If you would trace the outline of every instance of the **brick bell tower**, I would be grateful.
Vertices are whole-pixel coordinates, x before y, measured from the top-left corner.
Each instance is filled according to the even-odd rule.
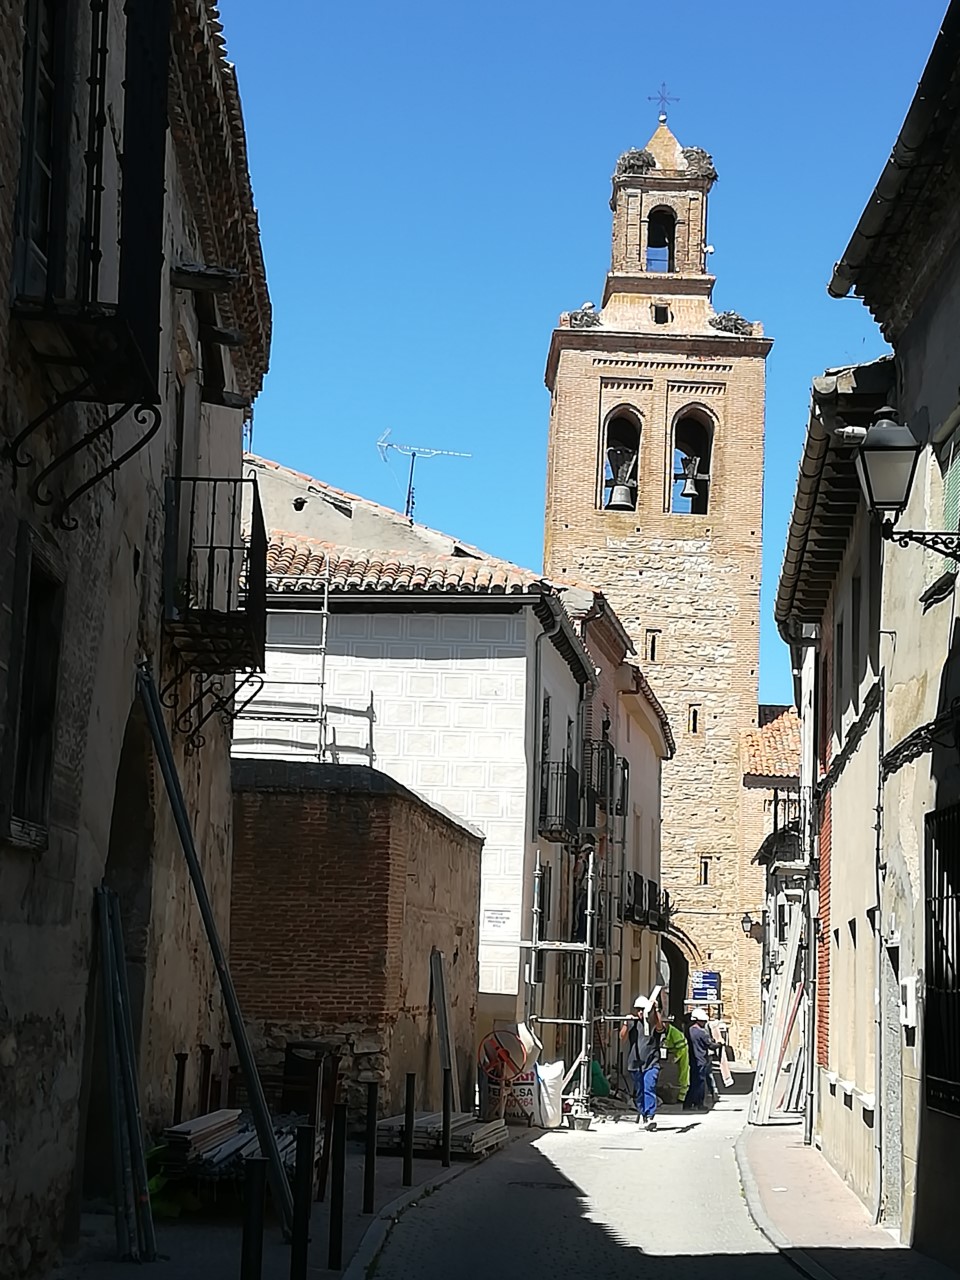
[[[545,379],[551,395],[545,534],[545,572],[556,580],[579,580],[604,590],[633,639],[639,660],[669,715],[677,744],[676,757],[663,768],[662,881],[679,910],[675,920],[701,951],[689,964],[721,973],[723,1011],[739,1054],[750,1055],[752,1027],[759,1025],[760,946],[741,931],[741,915],[762,905],[759,871],[751,865],[759,823],[744,799],[739,735],[757,724],[759,601],[761,558],[765,359],[772,345],[761,325],[713,308],[706,233],[708,197],[717,176],[711,156],[699,148],[681,146],[662,117],[647,147],[622,154],[612,180],[613,254],[600,309],[589,303],[563,316],[552,334]]]

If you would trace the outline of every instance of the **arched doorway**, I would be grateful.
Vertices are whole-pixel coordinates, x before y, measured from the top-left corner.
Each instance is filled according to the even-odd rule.
[[[684,1009],[684,1003],[689,984],[689,962],[679,946],[666,936],[661,935],[661,949],[666,991],[665,1004],[668,1015],[676,1019],[677,1024],[680,1025]]]
[[[128,716],[117,771],[107,855],[103,880],[116,894],[120,903],[135,1055],[139,1056],[143,1027],[148,949],[152,903],[152,855],[154,839],[153,778],[154,759],[147,725],[140,703],[135,701]],[[102,1002],[98,926],[95,918],[88,993],[86,1039],[80,1110],[81,1126],[78,1156],[78,1205],[97,1204],[112,1197],[113,1183],[109,1083]],[[90,908],[96,918],[94,902]]]

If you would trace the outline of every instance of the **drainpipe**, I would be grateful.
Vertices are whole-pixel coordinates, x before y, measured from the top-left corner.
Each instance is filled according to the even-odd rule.
[[[809,733],[805,734],[801,770],[802,839],[805,868],[806,951],[804,961],[804,982],[806,997],[804,1049],[805,1061],[804,1145],[812,1146],[815,1112],[817,955],[817,936],[816,923],[819,912],[814,910],[814,899],[817,892],[816,871],[819,851],[816,830],[819,806],[816,800],[814,781],[817,756],[817,734],[819,723],[818,659],[820,649],[819,628],[808,637],[808,646],[803,651],[801,672],[806,674],[806,681],[801,677],[802,715],[809,711],[813,720]]]
[[[880,694],[878,717],[877,802],[876,813],[876,856],[875,860],[877,907],[875,961],[875,1051],[874,1148],[876,1197],[872,1209],[874,1222],[879,1223],[882,1213],[884,1195],[883,1172],[883,983],[882,889],[885,869],[883,851],[883,811],[884,789],[882,767],[885,737],[885,674],[882,668],[879,676]]]

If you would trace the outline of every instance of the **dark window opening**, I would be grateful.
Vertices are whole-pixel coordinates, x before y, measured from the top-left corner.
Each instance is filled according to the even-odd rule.
[[[633,418],[623,414],[617,414],[608,421],[605,433],[603,461],[603,489],[602,502],[605,510],[636,511],[638,488],[638,465],[640,442],[640,428]]]
[[[671,511],[676,514],[707,514],[709,501],[712,436],[710,428],[698,418],[691,416],[684,416],[677,421],[674,431],[673,469],[671,503]]]
[[[66,204],[62,169],[66,159],[67,97],[67,77],[65,73],[66,7],[62,0],[28,0],[24,14],[23,81],[23,102],[20,133],[21,157],[16,216],[16,292],[22,296],[40,298],[54,290],[62,256],[62,222]]]
[[[653,318],[655,323],[659,325],[663,325],[668,323],[670,319],[670,313],[669,308],[665,305],[654,304],[653,309]]]
[[[700,730],[700,707],[697,705],[690,705],[688,709],[688,732],[693,735],[699,734]]]
[[[539,905],[540,909],[539,936],[541,941],[549,939],[550,933],[548,926],[551,920],[552,912],[552,866],[548,863],[542,865],[541,871]],[[546,957],[547,953],[543,950],[538,950],[535,957],[533,982],[541,985],[545,980]]]
[[[703,886],[709,886],[710,882],[710,857],[701,857],[700,862],[700,867],[699,884]]]
[[[545,808],[547,796],[547,778],[546,763],[550,758],[551,736],[551,697],[546,691],[543,695],[541,717],[541,737],[540,752],[541,774],[541,812]]]
[[[838,738],[842,737],[842,727],[844,684],[844,624],[841,620],[836,623],[835,632],[833,715],[833,728]]]
[[[59,582],[43,570],[34,556],[30,565],[19,703],[15,739],[15,761],[12,802],[12,814],[15,819],[40,827],[45,826],[52,768],[58,670],[60,649],[62,588]]]
[[[851,694],[855,711],[859,711],[859,689],[861,678],[862,644],[862,585],[860,575],[852,578],[851,589]]]
[[[651,629],[646,630],[646,657],[649,662],[656,662],[658,659],[659,645],[661,634],[660,630]]]
[[[651,213],[648,222],[648,231],[645,269],[649,272],[668,273],[675,271],[675,247],[676,217],[670,209],[660,208]]]

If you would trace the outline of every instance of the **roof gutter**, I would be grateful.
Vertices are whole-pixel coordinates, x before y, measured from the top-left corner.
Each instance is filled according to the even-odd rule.
[[[960,1],[952,0],[893,149],[847,247],[834,269],[827,287],[828,293],[835,298],[847,297],[857,282],[859,270],[871,254],[908,175],[916,163],[917,153],[942,102],[943,95],[955,72],[960,54]]]
[[[805,438],[799,473],[775,604],[774,613],[780,635],[789,646],[795,639],[790,629],[794,601],[809,538],[813,515],[815,511],[824,464],[830,446],[830,436],[819,415],[814,400],[811,404],[809,423]]]

